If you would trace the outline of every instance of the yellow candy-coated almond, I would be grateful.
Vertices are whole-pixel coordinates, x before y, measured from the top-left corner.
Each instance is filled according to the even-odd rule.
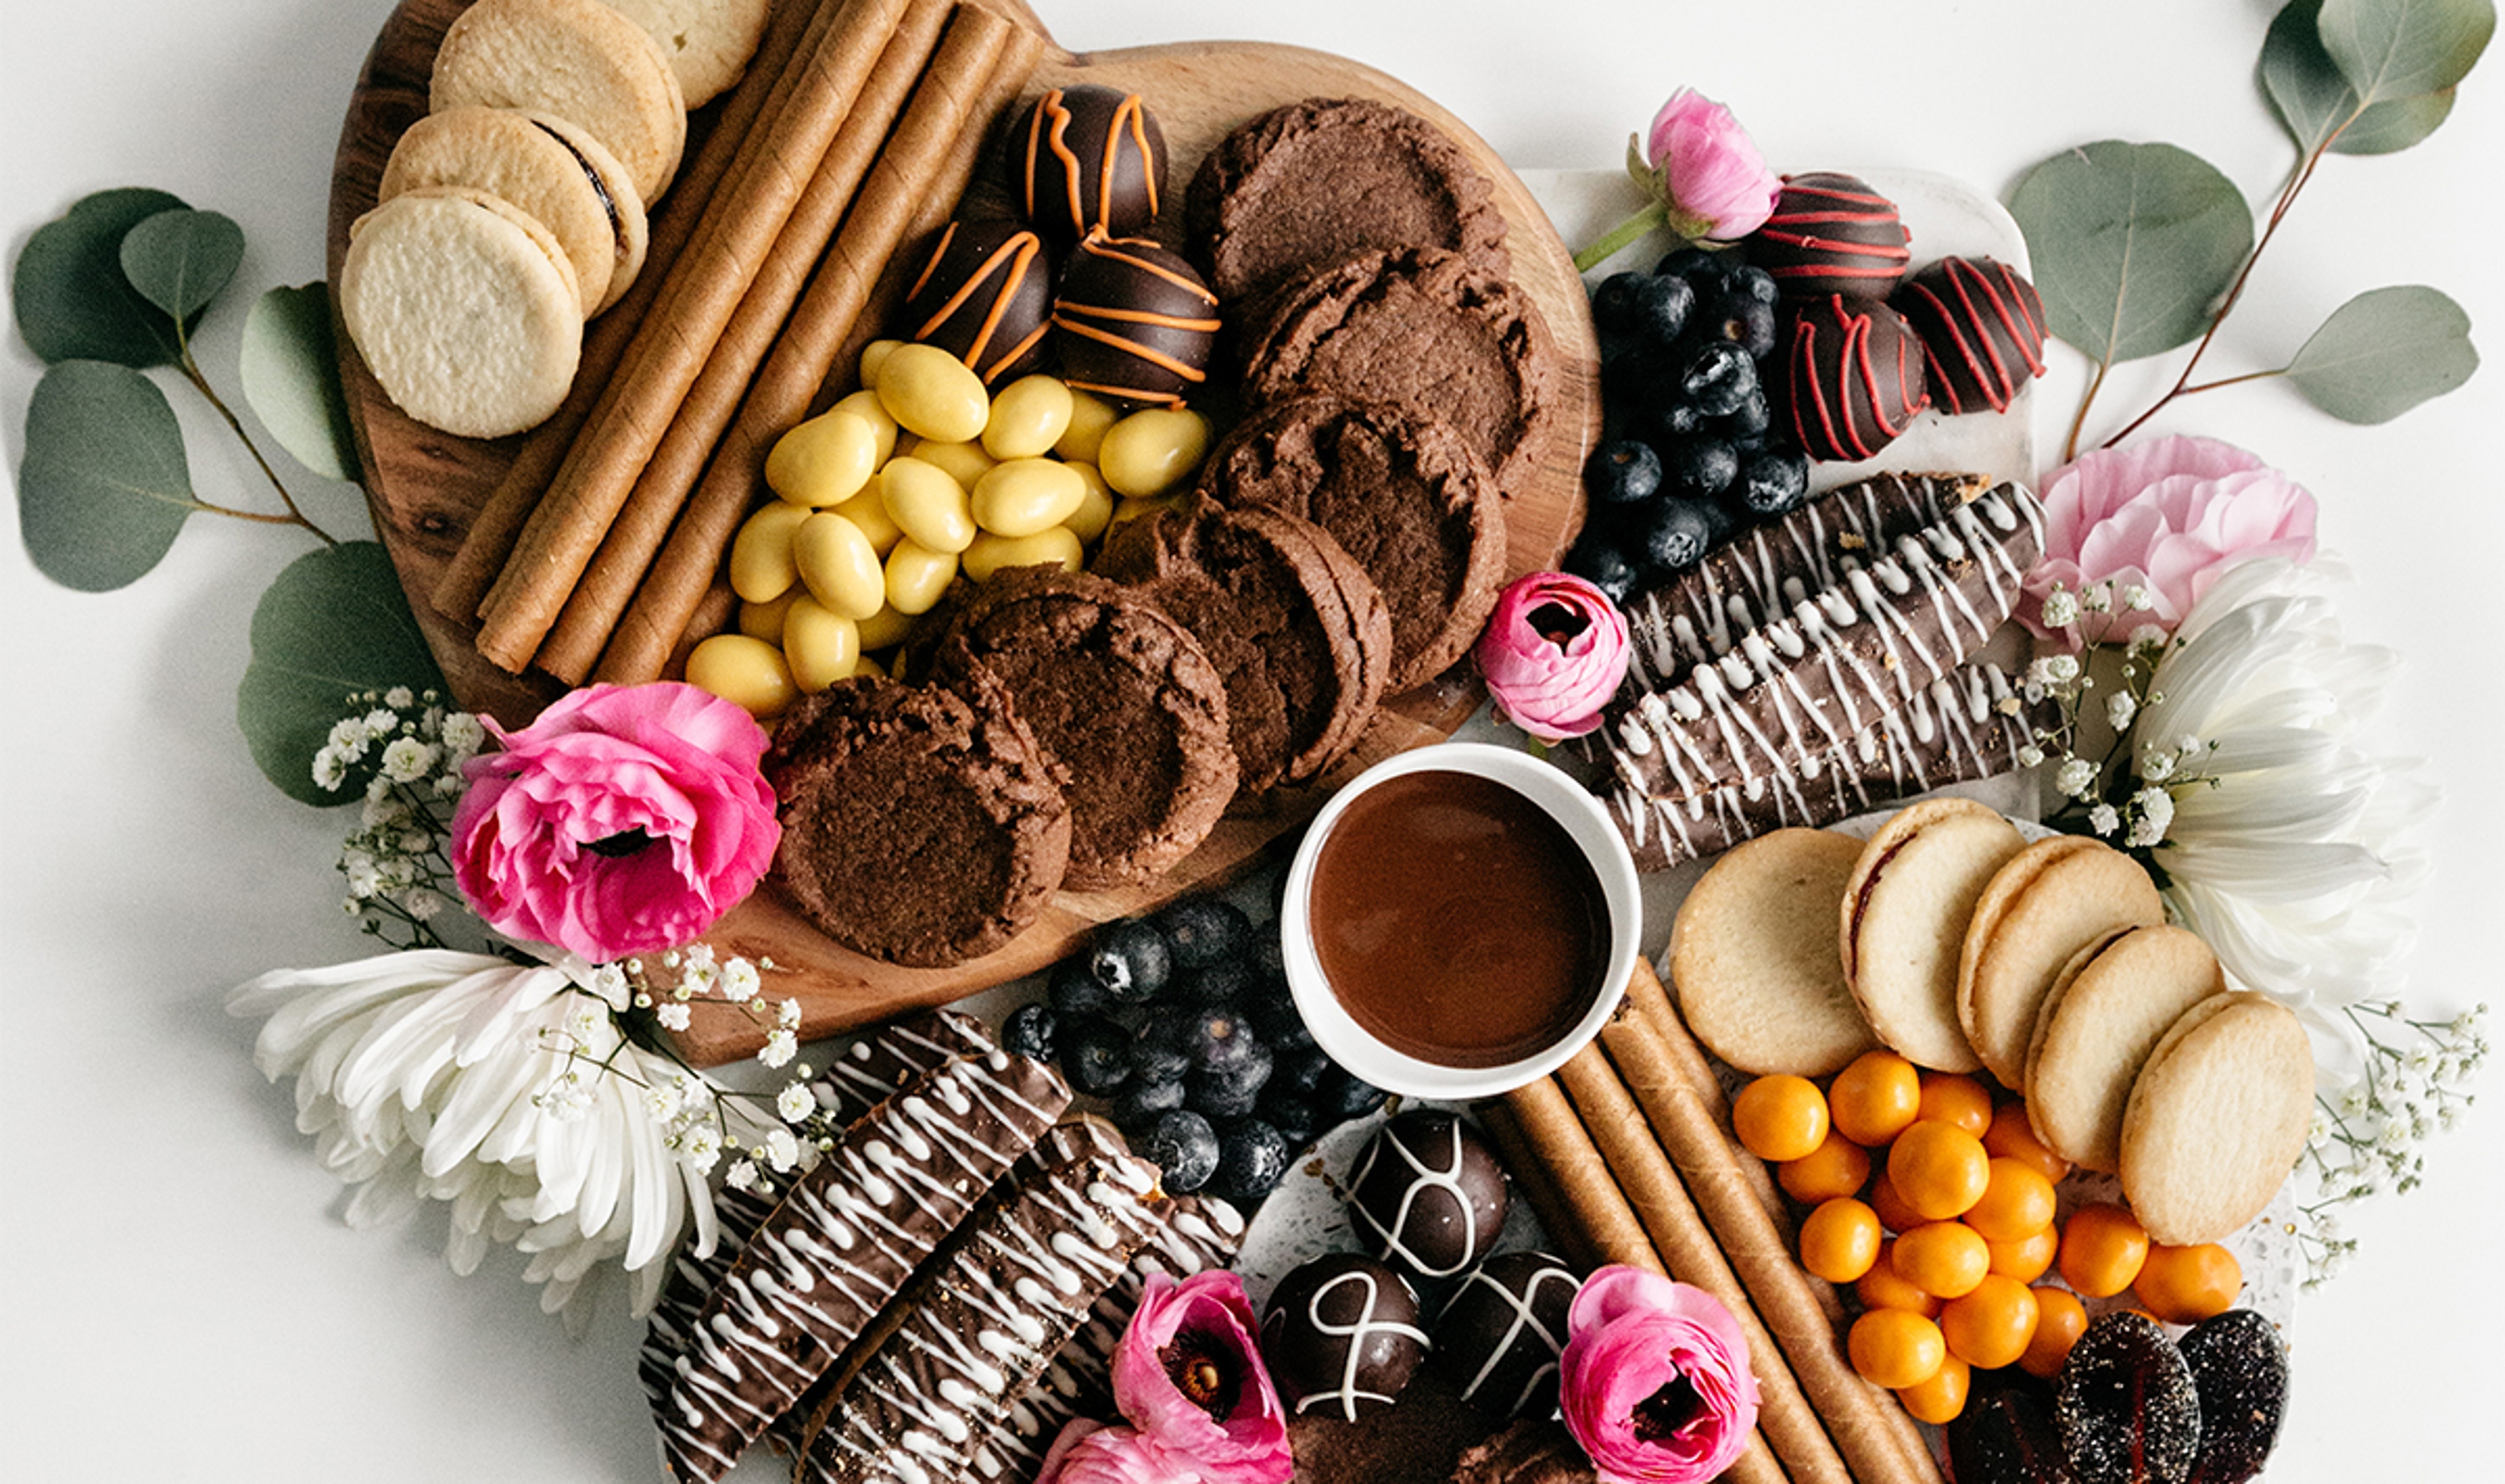
[[[814,509],[831,508],[853,497],[865,485],[879,463],[875,426],[849,412],[831,410],[796,425],[778,439],[767,456],[763,472],[768,485],[785,501]]]
[[[838,513],[821,512],[807,516],[792,543],[799,573],[812,597],[832,612],[857,619],[875,614],[884,598],[884,575],[881,560],[862,529]]]
[[[842,515],[860,527],[870,542],[874,550],[883,558],[904,534],[887,511],[881,486],[874,481],[870,486],[836,508],[833,512]]]
[[[884,651],[901,642],[913,631],[916,616],[902,613],[891,605],[884,605],[877,614],[858,622],[862,650],[865,652]]]
[[[1068,430],[1074,410],[1074,395],[1065,383],[1051,375],[1030,374],[1011,383],[994,395],[989,418],[981,436],[982,445],[996,460],[1039,457],[1052,450]]]
[[[1205,418],[1186,408],[1150,407],[1125,416],[1105,432],[1096,462],[1109,486],[1119,495],[1146,499],[1175,490],[1190,477],[1207,452],[1210,431]]]
[[[873,340],[865,344],[861,354],[858,370],[861,388],[875,392],[882,368],[888,356],[903,342],[896,339],[882,338]]]
[[[795,583],[779,597],[764,603],[742,603],[738,616],[737,627],[740,632],[778,645],[782,642],[783,625],[789,610],[794,603],[805,595],[805,589],[796,583],[796,571]]]
[[[982,533],[961,558],[961,566],[971,582],[986,583],[999,571],[1021,566],[1055,564],[1067,573],[1080,570],[1084,552],[1076,535],[1064,526],[1055,526],[1032,535],[1014,538]]]
[[[969,490],[999,462],[978,442],[947,442],[925,440],[906,451],[913,457],[942,469]]]
[[[749,517],[733,541],[728,565],[733,591],[746,602],[767,603],[788,591],[798,576],[794,550],[794,532],[813,513],[806,508],[778,501],[766,504]]]
[[[858,657],[853,672],[853,677],[873,678],[886,678],[888,673],[885,667],[873,656],[865,654]]]
[[[777,718],[796,698],[797,690],[783,653],[772,644],[742,633],[717,634],[699,643],[689,654],[685,670],[687,681],[713,694],[742,707],[759,721]]]
[[[966,488],[939,467],[910,456],[891,460],[879,475],[879,490],[887,514],[907,538],[932,550],[955,553],[964,550],[976,532]]]
[[[970,499],[972,518],[978,527],[999,536],[1013,538],[1030,536],[1067,521],[1085,502],[1087,484],[1072,466],[1044,457],[1009,459],[989,472],[971,488]]]
[[[1086,488],[1079,506],[1064,522],[1084,544],[1093,544],[1101,539],[1111,523],[1116,504],[1116,498],[1094,464],[1082,462],[1074,462],[1065,465],[1079,476]]]
[[[865,387],[840,399],[829,408],[829,412],[845,412],[869,422],[877,436],[876,464],[883,464],[894,455],[900,431],[896,421],[880,403],[874,391]]]
[[[1051,450],[1065,461],[1094,463],[1097,459],[1101,441],[1105,433],[1122,415],[1114,406],[1089,393],[1073,389],[1073,413],[1064,431]]]
[[[786,619],[783,648],[794,683],[803,693],[814,693],[850,675],[861,654],[860,632],[855,620],[829,610],[805,595],[794,604]]]
[[[888,606],[903,616],[919,616],[934,608],[955,576],[960,563],[957,553],[932,550],[908,537],[898,545],[887,559],[885,595]]]
[[[1108,529],[1116,528],[1131,521],[1181,507],[1181,499],[1174,497],[1138,498],[1124,497],[1117,502],[1111,513]]]
[[[949,352],[928,343],[900,344],[879,363],[874,388],[881,403],[901,427],[927,439],[965,442],[979,438],[989,418],[989,397],[979,375]]]

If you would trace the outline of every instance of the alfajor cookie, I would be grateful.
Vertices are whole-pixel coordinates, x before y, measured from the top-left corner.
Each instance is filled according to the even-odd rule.
[[[2125,854],[2086,836],[2057,835],[2027,846],[1995,874],[1977,902],[1961,950],[1957,1000],[1961,1026],[1985,1066],[2005,1087],[2024,1093],[2028,1051],[2040,1007],[2065,964],[2082,948],[2121,928],[2161,924],[2165,906],[2147,871]]]
[[[1724,853],[1695,885],[1678,910],[1671,936],[1669,968],[1683,1015],[1698,1039],[1729,1065],[1751,1074],[1786,1073],[1815,1078],[1834,1073],[1880,1043],[1846,984],[1833,924],[1863,845],[1851,836],[1821,830],[1788,829],[1766,833]]]
[[[772,7],[771,0],[603,0],[651,34],[666,53],[689,110],[701,106],[738,82],[759,45]]]
[[[657,199],[677,169],[687,135],[684,97],[668,55],[640,25],[597,0],[480,0],[452,21],[437,53],[430,86],[430,112],[470,105],[525,109],[566,119],[596,138],[623,164],[644,201]]]
[[[1944,797],[1915,803],[1889,818],[1865,843],[1842,893],[1839,906],[1840,955],[1852,995],[1881,1042],[1923,1068],[1968,1073],[1982,1066],[1958,1022],[1957,995],[1959,957],[1974,906],[1992,878],[2027,842],[2000,814],[1969,798]]]
[[[544,225],[499,197],[464,187],[427,187],[406,192],[362,217],[352,228],[338,289],[341,317],[362,357],[393,403],[418,421],[459,437],[495,438],[535,426],[556,408],[572,383],[582,343],[581,292],[567,253]]]
[[[2153,1240],[2173,1246],[2219,1241],[2262,1212],[2304,1152],[2312,1117],[2314,1063],[2308,1035],[2293,1011],[2260,994],[2238,991],[2211,997],[2177,1019],[2150,1054],[2131,1093],[2122,1127],[2120,1172],[2126,1198]]]
[[[2196,935],[2172,926],[2115,929],[2079,950],[2057,975],[2039,1009],[2027,1056],[2024,1074],[2029,1118],[2040,1140],[2057,1153],[2085,1168],[2111,1173],[2119,1167],[2124,1115],[2135,1077],[2169,1028],[2190,1007],[2226,990],[2223,972],[2214,954]]]
[[[387,201],[412,189],[439,186],[472,187],[502,198],[534,217],[557,238],[576,271],[586,319],[617,300],[640,270],[649,245],[649,223],[642,199],[617,158],[589,134],[552,115],[465,105],[419,119],[402,135],[386,164],[379,186],[379,200]]]

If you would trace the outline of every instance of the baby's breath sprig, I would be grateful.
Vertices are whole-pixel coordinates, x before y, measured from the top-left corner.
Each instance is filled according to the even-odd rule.
[[[2411,1018],[2398,1001],[2361,1002],[2342,1008],[2365,1050],[2363,1074],[2337,1096],[2319,1096],[2303,1166],[2311,1173],[2317,1196],[2288,1224],[2308,1263],[2307,1289],[2319,1288],[2354,1255],[2359,1242],[2343,1233],[2338,1211],[2388,1189],[2404,1193],[2422,1184],[2425,1158],[2419,1147],[2438,1129],[2452,1127],[2475,1099],[2469,1081],[2487,1057],[2486,1002],[2445,1022]]]
[[[437,691],[396,688],[348,695],[348,709],[312,760],[313,779],[325,791],[338,791],[362,777],[366,788],[358,827],[346,837],[336,866],[348,884],[342,910],[360,919],[362,930],[398,949],[446,946],[436,925],[445,906],[458,901],[445,852],[450,817],[465,786],[461,766],[484,745],[485,730],[475,715],[447,709]]]
[[[2132,618],[2151,615],[2152,595],[2135,583],[2118,587],[2107,582],[2072,591],[2058,583],[2044,601],[2044,625],[2076,634],[2092,660],[2098,650],[2119,650],[2121,659],[2099,709],[2091,709],[2099,684],[2094,666],[2076,654],[2057,654],[2036,657],[2023,679],[2029,701],[2054,700],[2056,717],[2017,758],[2027,767],[2055,762],[2050,783],[2064,801],[2047,823],[2072,832],[2091,833],[2139,855],[2142,860],[2167,838],[2181,791],[2217,784],[2205,765],[2215,745],[2189,734],[2170,739],[2136,737],[2135,725],[2143,710],[2163,697],[2152,688],[2156,671],[2174,642],[2160,625]]]

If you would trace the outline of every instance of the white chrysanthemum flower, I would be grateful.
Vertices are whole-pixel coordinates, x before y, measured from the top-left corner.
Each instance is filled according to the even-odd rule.
[[[2179,754],[2203,758],[2202,772],[2215,785],[2182,786],[2165,844],[2152,857],[2170,882],[2166,895],[2179,918],[2210,943],[2237,981],[2286,1002],[2356,1054],[2357,1041],[2332,1007],[2389,993],[2414,933],[2402,907],[2423,872],[2423,862],[2402,839],[2434,806],[2437,791],[2417,779],[2415,761],[2371,758],[2350,746],[2352,731],[2373,713],[2396,665],[2390,651],[2346,643],[2325,587],[2346,574],[2319,558],[2306,569],[2276,559],[2249,562],[2230,570],[2183,619],[2174,650],[2160,663],[2140,726],[2142,736],[2175,735]]]
[[[446,1258],[457,1272],[472,1272],[491,1243],[509,1243],[531,1256],[524,1276],[543,1287],[542,1308],[559,1313],[606,1263],[627,1270],[637,1313],[651,1308],[682,1234],[692,1228],[695,1251],[709,1252],[716,1238],[714,1205],[702,1172],[665,1147],[666,1131],[642,1101],[642,1087],[675,1077],[679,1069],[623,1042],[613,1020],[597,1015],[586,1042],[576,1009],[586,1002],[567,970],[437,949],[391,954],[331,969],[270,972],[237,989],[229,1006],[235,1014],[267,1016],[256,1042],[255,1063],[269,1078],[295,1078],[299,1128],[315,1136],[323,1165],[354,1188],[346,1219],[361,1229],[437,1200],[451,1208]],[[578,1107],[570,1119],[549,1108],[550,1096]],[[587,1309],[568,1311],[569,1325],[588,1323]]]

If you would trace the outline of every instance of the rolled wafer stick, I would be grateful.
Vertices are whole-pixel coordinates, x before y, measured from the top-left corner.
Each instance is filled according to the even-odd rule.
[[[1844,1354],[1841,1332],[1813,1296],[1811,1278],[1798,1265],[1763,1204],[1742,1176],[1733,1149],[1654,1024],[1641,1013],[1616,1020],[1603,1030],[1604,1045],[1695,1202],[1822,1419],[1837,1450],[1862,1484],[1936,1484],[1939,1476],[1927,1449],[1912,1431],[1896,1399],[1857,1376]]]
[[[1673,1278],[1707,1290],[1735,1316],[1746,1339],[1762,1397],[1757,1428],[1794,1484],[1852,1484],[1852,1476],[1774,1340],[1625,1085],[1598,1043],[1586,1046],[1561,1069],[1559,1078],[1606,1165],[1634,1208]],[[1623,1003],[1617,1012],[1622,1017],[1635,1012]]]
[[[784,107],[761,121],[745,140],[729,185],[672,270],[619,368],[517,539],[514,549],[482,604],[477,649],[491,662],[516,674],[526,667],[718,342],[904,12],[906,0],[850,0],[812,48],[795,58]]]
[[[785,322],[938,43],[952,0],[912,0],[787,223],[650,462],[638,477],[610,530],[534,659],[537,666],[573,685],[588,676]]]
[[[504,565],[523,525],[618,365],[673,265],[689,240],[760,114],[769,110],[778,91],[788,93],[791,58],[829,24],[841,0],[780,0],[741,83],[723,100],[713,126],[661,201],[653,205],[644,268],[617,303],[588,326],[574,381],[558,409],[529,434],[499,484],[474,517],[460,548],[442,574],[430,599],[439,613],[464,623],[475,621],[480,604]]]
[[[1533,1161],[1548,1169],[1573,1227],[1585,1235],[1597,1264],[1620,1263],[1666,1275],[1666,1269],[1636,1214],[1605,1165],[1599,1151],[1554,1078],[1539,1078],[1506,1095],[1508,1110]]]
[[[971,177],[989,121],[1020,90],[1044,48],[1042,38],[991,11],[961,5],[840,231],[788,323],[600,661],[597,680],[631,685],[656,679],[688,627],[748,509],[767,452],[780,434],[804,417],[864,309],[879,273],[925,211],[951,212]]]
[[[1602,1265],[1544,1162],[1523,1137],[1505,1103],[1499,1099],[1479,1105],[1473,1112],[1503,1161],[1509,1180],[1529,1201],[1555,1250],[1581,1270]]]

